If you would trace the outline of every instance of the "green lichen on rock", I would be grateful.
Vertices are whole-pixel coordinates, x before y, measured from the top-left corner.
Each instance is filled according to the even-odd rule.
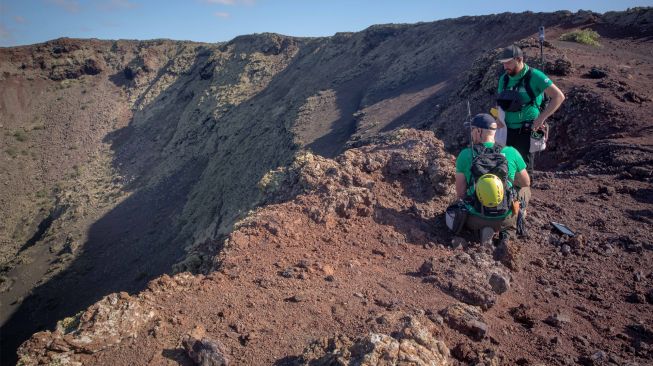
[[[66,334],[73,332],[79,328],[81,315],[84,313],[82,311],[71,317],[64,318],[64,319],[57,322],[57,328],[61,333]]]

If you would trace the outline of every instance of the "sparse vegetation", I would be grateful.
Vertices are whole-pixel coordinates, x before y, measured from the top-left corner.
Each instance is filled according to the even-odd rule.
[[[578,30],[562,34],[559,39],[563,41],[567,41],[590,45],[595,46],[600,46],[598,40],[601,36],[596,32],[592,30],[586,29],[584,30]]]
[[[80,319],[83,312],[79,312],[74,316],[65,318],[57,323],[57,328],[62,331],[63,334],[66,334],[72,332],[76,330],[80,323]]]
[[[74,165],[73,167],[73,171],[70,175],[70,178],[78,178],[81,174],[81,167],[78,165]]]
[[[14,139],[15,137],[17,141],[22,142],[26,141],[27,140],[27,136],[24,130],[18,130],[13,133]]]
[[[281,185],[285,180],[287,173],[286,169],[280,168],[281,169],[272,170],[266,173],[261,179],[258,184],[260,191],[264,193],[271,193],[277,191]]]
[[[21,366],[32,365],[34,362],[29,356],[25,355],[23,357],[22,355],[17,364],[17,366]]]
[[[64,79],[66,80],[62,80],[59,85],[59,89],[64,89],[69,88],[73,85],[72,84],[76,82],[76,80],[74,79]]]
[[[12,158],[16,158],[18,154],[18,153],[17,149],[13,148],[14,147],[10,147],[5,150],[5,152]]]
[[[43,124],[39,124],[34,126],[33,125],[32,130],[45,130],[45,126]]]

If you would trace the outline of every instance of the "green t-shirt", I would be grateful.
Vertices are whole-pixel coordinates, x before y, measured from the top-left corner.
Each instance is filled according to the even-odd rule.
[[[525,104],[521,111],[515,112],[506,112],[505,117],[505,121],[508,128],[520,128],[524,121],[534,120],[539,116],[540,112],[538,107],[542,102],[544,90],[554,83],[540,70],[532,68],[525,64],[524,67],[518,75],[510,76],[507,87],[509,89],[513,88],[526,73],[530,69],[532,70],[529,84],[536,97],[535,104]],[[518,90],[521,100],[526,103],[530,102],[530,98],[523,84]],[[505,73],[499,78],[498,87],[498,93],[503,92],[503,78]]]
[[[526,164],[522,156],[514,147],[506,146],[500,152],[506,157],[508,168],[508,184],[511,186],[516,173],[520,172],[526,168]],[[467,184],[467,195],[474,195],[474,187],[471,181],[472,150],[469,147],[462,150],[456,161],[456,172],[464,174]],[[468,205],[468,209],[471,214],[478,216],[483,216],[470,205]],[[493,142],[486,142],[482,144],[489,148],[495,145]],[[502,219],[511,213],[510,211],[502,217],[498,217],[495,219]]]

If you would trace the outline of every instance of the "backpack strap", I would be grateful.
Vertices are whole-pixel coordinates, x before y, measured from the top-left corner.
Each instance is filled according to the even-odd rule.
[[[496,142],[492,148],[492,150],[494,153],[501,154],[501,151],[507,146],[497,143]],[[514,179],[510,179],[510,177],[508,176],[506,176],[506,181],[510,183],[512,187]],[[507,158],[506,161],[507,163]]]
[[[529,67],[524,76],[518,80],[518,82],[514,85],[512,89],[518,89],[522,85],[523,85],[528,95],[530,100],[528,104],[534,104],[536,97],[534,92],[530,84],[532,69]],[[502,74],[502,91],[508,90],[507,89],[509,81],[509,77],[507,73]]]
[[[501,144],[495,142],[495,143],[492,148],[492,152],[500,154],[501,152],[501,151],[505,146]]]
[[[503,145],[500,145],[502,144],[495,143],[495,148],[497,148],[496,152],[499,153],[507,146]],[[514,188],[514,179],[511,179],[507,174],[506,179],[506,181],[510,183],[512,188]],[[507,158],[506,161],[507,163]]]
[[[505,91],[507,88],[509,80],[509,77],[507,73],[505,71],[502,77],[502,91]]]
[[[532,70],[529,66],[529,68],[523,78],[522,77],[523,81],[524,87],[530,99],[530,101],[528,104],[534,105],[536,100],[536,97],[534,92],[530,84],[531,74],[532,74]]]

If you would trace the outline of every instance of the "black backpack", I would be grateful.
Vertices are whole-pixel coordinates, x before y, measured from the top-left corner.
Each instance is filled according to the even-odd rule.
[[[505,146],[497,144],[489,148],[482,144],[475,144],[472,149],[471,180],[468,185],[475,184],[482,175],[487,174],[491,174],[495,175],[502,181],[504,190],[504,197],[501,203],[496,207],[492,208],[483,206],[477,198],[475,193],[468,195],[468,199],[476,210],[485,216],[492,217],[503,216],[511,209],[514,193],[512,186],[508,184],[508,163],[506,157],[500,152]]]
[[[536,100],[536,96],[530,84],[532,70],[530,67],[521,79],[510,89],[508,89],[509,78],[508,74],[504,72],[501,78],[502,80],[502,90],[497,99],[497,103],[504,111],[513,112],[518,112],[526,105],[535,105]],[[523,103],[519,97],[518,91],[520,86],[523,85],[529,97],[529,102]],[[544,96],[541,103],[537,106],[540,111],[544,110],[550,101],[550,97],[544,93]]]

